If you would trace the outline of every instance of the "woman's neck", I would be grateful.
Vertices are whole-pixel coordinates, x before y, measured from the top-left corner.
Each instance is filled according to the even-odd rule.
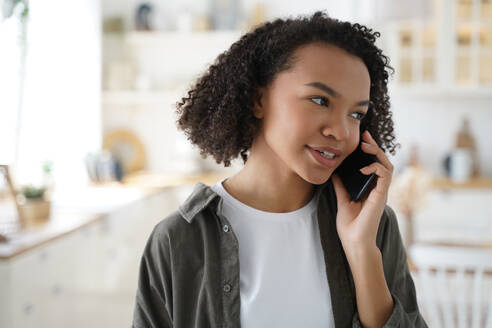
[[[232,196],[247,205],[259,210],[276,213],[284,213],[294,211],[308,204],[314,195],[315,190],[314,185],[308,182],[285,166],[275,165],[274,160],[256,157],[252,151],[245,165],[239,172],[224,181],[223,186]]]

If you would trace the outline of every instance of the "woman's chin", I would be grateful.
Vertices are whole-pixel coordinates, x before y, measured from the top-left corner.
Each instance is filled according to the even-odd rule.
[[[312,184],[319,185],[323,184],[327,182],[331,176],[331,173],[329,172],[323,172],[323,174],[309,174],[304,176],[303,179],[308,182]]]

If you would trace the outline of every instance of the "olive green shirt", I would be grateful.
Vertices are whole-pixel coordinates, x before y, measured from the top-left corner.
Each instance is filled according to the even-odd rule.
[[[177,210],[171,213],[157,224],[150,235],[141,258],[134,310],[133,328],[169,327],[183,328],[230,327],[240,327],[239,254],[238,241],[227,218],[221,215],[222,198],[206,185],[198,181],[193,191]],[[333,185],[330,178],[326,183],[316,186],[316,193],[320,193],[317,215],[321,241],[336,327],[362,327],[357,312],[354,282],[336,227],[337,202]],[[384,274],[394,302],[394,308],[384,327],[427,327],[419,311],[414,283],[407,264],[407,256],[402,241],[394,211],[386,204],[378,229],[376,243],[382,254]]]

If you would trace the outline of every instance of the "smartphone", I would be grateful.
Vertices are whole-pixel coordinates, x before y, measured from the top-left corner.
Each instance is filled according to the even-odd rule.
[[[351,201],[359,202],[366,198],[372,189],[376,186],[377,176],[375,173],[368,175],[363,174],[360,169],[374,162],[378,162],[377,157],[374,155],[364,152],[361,147],[361,140],[358,146],[349,156],[347,156],[344,160],[335,170],[334,173],[338,175],[349,194]]]

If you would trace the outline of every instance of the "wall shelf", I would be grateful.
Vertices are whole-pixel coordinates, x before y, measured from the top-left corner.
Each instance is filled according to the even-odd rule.
[[[389,86],[388,90],[391,97],[401,97],[405,98],[422,97],[431,97],[451,99],[454,98],[492,98],[492,86],[479,86],[475,85],[446,87],[441,87],[431,83],[424,84],[423,82],[418,84],[411,84],[407,85],[401,84]]]
[[[229,44],[229,41],[238,39],[243,32],[236,30],[219,30],[215,31],[184,32],[174,31],[152,31],[150,32],[134,31],[124,34],[124,40],[129,44],[137,46],[161,46],[167,43],[186,43],[191,42],[191,47],[196,47],[193,42],[207,43],[214,42]]]
[[[145,105],[158,104],[170,105],[180,100],[180,96],[185,95],[185,91],[181,89],[172,89],[168,90],[142,91],[129,90],[121,91],[103,91],[102,96],[102,101],[104,105],[130,105],[141,104]]]

